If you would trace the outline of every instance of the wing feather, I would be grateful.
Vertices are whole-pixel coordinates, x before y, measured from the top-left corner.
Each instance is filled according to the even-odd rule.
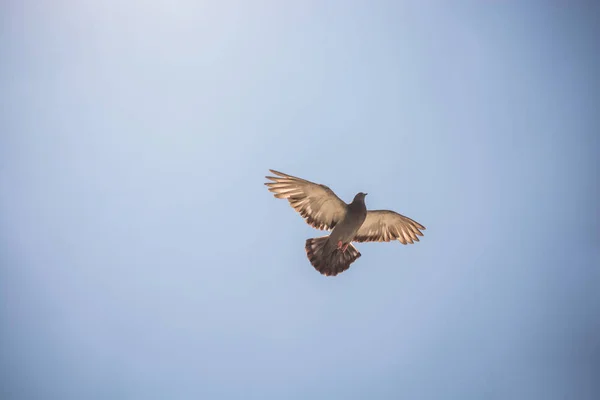
[[[345,217],[347,206],[329,187],[283,173],[270,169],[269,171],[277,176],[266,176],[271,182],[264,183],[273,194],[274,192],[274,197],[281,199],[287,199],[292,207],[303,217],[308,224],[317,229],[326,230],[330,230]]]
[[[392,240],[397,240],[404,244],[412,244],[419,241],[418,236],[423,236],[422,230],[426,229],[423,225],[405,216],[389,210],[372,210],[367,212],[366,218],[356,235],[353,241],[358,242],[388,242]]]

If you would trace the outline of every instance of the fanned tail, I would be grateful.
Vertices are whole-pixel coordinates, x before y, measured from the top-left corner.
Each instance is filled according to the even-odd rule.
[[[334,276],[348,269],[355,260],[361,256],[360,252],[350,243],[345,252],[328,244],[328,236],[323,237],[307,239],[305,247],[308,259],[316,270],[326,276]]]

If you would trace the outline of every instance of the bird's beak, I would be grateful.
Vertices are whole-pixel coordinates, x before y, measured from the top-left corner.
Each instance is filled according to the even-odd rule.
[[[365,196],[369,194],[367,193],[365,193]]]

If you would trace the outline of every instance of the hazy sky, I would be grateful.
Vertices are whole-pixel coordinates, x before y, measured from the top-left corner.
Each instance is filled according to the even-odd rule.
[[[0,19],[0,398],[4,399],[527,399],[600,399],[600,231],[599,199],[600,8],[590,2],[512,1],[424,2],[276,1],[13,1],[2,1]],[[269,167],[328,185],[346,201],[365,190],[369,208],[391,208],[428,227],[420,244],[357,244],[363,256],[346,272],[332,279],[319,275],[308,262],[303,246],[306,239],[324,234],[307,226],[286,201],[274,199],[263,184]]]

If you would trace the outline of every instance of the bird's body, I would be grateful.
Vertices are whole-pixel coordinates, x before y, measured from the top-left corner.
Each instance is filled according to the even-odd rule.
[[[362,255],[350,242],[383,241],[387,242],[395,238],[404,244],[419,241],[417,235],[422,236],[421,230],[426,228],[411,219],[389,210],[381,210],[367,211],[365,200],[366,193],[359,192],[352,202],[348,204],[339,199],[331,189],[325,186],[275,171],[269,170],[279,177],[266,177],[273,182],[265,183],[277,198],[285,198],[305,219],[308,224],[316,228],[331,231],[330,235],[317,238],[307,239],[305,248],[311,264],[323,275],[334,276],[348,269],[351,263]]]
[[[351,242],[366,218],[367,210],[363,195],[359,194],[355,198],[353,202],[347,205],[348,211],[345,216],[333,229],[329,236],[334,243],[338,243],[340,240],[344,245]]]

